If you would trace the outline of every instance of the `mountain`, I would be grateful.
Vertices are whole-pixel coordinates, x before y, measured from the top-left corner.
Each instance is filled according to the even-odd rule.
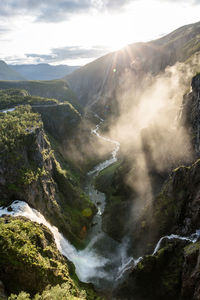
[[[60,65],[55,66],[43,63],[40,64],[31,64],[13,65],[9,65],[9,67],[17,72],[22,75],[22,76],[28,80],[51,80],[63,78],[65,76],[69,74],[80,67],[76,66]]]
[[[136,88],[141,86],[147,75],[155,76],[161,72],[164,71],[167,66],[171,66],[178,62],[184,62],[200,50],[200,22],[194,24],[186,25],[159,39],[145,43],[138,43],[132,44],[118,51],[106,55],[82,67],[65,77],[65,79],[69,82],[70,86],[77,96],[81,104],[88,106],[94,105],[96,103],[104,107],[103,111],[108,110],[113,100],[116,96],[117,91],[125,92],[121,90],[124,86],[126,91],[132,84]],[[129,80],[129,86],[127,83]]]
[[[1,59],[0,64],[0,80],[25,80],[25,79],[21,74],[14,70],[10,67],[3,61]]]
[[[200,282],[200,115],[200,62],[200,23],[195,23],[181,28],[160,39],[150,42],[130,45],[120,51],[109,54],[75,71],[62,80],[46,81],[0,81],[0,88],[6,89],[0,92],[0,107],[6,111],[0,111],[0,207],[0,277],[0,299],[3,285],[8,294],[21,292],[19,296],[11,295],[8,299],[101,299],[101,294],[105,299],[128,300],[199,300]],[[70,87],[77,95],[81,104],[86,110],[85,114],[81,113],[69,103],[63,100],[77,101]],[[91,282],[100,295],[96,295],[91,285],[79,285],[76,275],[84,282]],[[12,111],[6,110],[14,104],[18,106]],[[91,161],[92,148],[96,154]],[[97,139],[103,143],[103,152]],[[61,256],[62,252],[71,262]],[[105,116],[105,122],[98,114]],[[91,164],[91,169],[86,167]]]

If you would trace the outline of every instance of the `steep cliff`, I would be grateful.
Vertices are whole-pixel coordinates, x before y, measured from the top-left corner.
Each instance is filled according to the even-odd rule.
[[[126,279],[126,281],[118,287],[114,294],[114,299],[123,299],[152,300],[168,299],[177,300],[177,299],[184,300],[198,300],[200,287],[199,280],[199,272],[200,268],[199,263],[200,253],[199,242],[193,243],[176,239],[171,241],[165,240],[162,244],[161,249],[154,255],[149,255],[144,257],[132,271]]]
[[[49,297],[56,295],[55,291],[51,292],[50,287],[56,286],[57,290],[57,295],[59,298],[59,289],[69,298],[76,299],[80,297],[82,299],[98,299],[92,288],[88,285],[81,285],[77,278],[74,275],[74,271],[72,266],[59,252],[57,248],[53,237],[50,231],[43,225],[32,222],[23,217],[15,217],[5,216],[0,219],[0,236],[1,240],[0,247],[0,278],[4,283],[5,289],[7,294],[16,293],[23,291],[28,293],[32,296],[38,293],[42,293],[45,288],[49,285],[48,290]],[[22,293],[20,294],[24,294],[25,299],[30,299],[28,294]],[[11,296],[11,299],[16,299],[16,296]],[[66,283],[62,286],[57,285],[58,284]],[[38,294],[37,299],[40,297]]]
[[[81,232],[83,226],[89,226],[92,215],[95,211],[94,207],[81,189],[76,176],[70,168],[67,170],[62,169],[55,157],[50,144],[44,131],[42,122],[38,114],[31,113],[31,107],[19,107],[15,111],[6,114],[2,113],[0,115],[1,122],[0,123],[1,129],[0,137],[1,141],[0,146],[0,193],[1,205],[10,203],[12,201],[17,199],[25,201],[35,208],[42,212],[53,224],[57,225],[62,232],[74,243],[81,243]],[[83,212],[85,208],[89,208],[91,212],[91,216],[85,217]]]
[[[41,115],[45,130],[60,143],[64,143],[75,137],[79,126],[81,121],[82,120],[81,115],[70,103],[63,103],[59,105],[45,106],[41,106],[43,105],[32,107],[33,111],[37,112]]]
[[[158,196],[154,197],[152,202],[145,206],[136,222],[132,222],[131,237],[132,252],[135,257],[146,254],[139,264],[133,269],[125,282],[121,285],[116,293],[116,299],[121,299],[122,294],[125,295],[125,299],[132,299],[134,294],[138,300],[147,299],[185,299],[195,300],[199,299],[199,274],[200,270],[199,261],[199,240],[192,244],[188,241],[172,240],[165,239],[161,244],[161,248],[155,255],[151,255],[156,244],[161,237],[171,234],[176,234],[180,236],[189,236],[199,230],[200,226],[200,203],[199,199],[200,189],[199,179],[200,169],[200,160],[198,159],[193,163],[191,163],[186,166],[181,166],[172,171],[170,175],[164,184],[161,191]],[[191,159],[199,158],[199,105],[200,75],[198,74],[192,79],[192,91],[188,94],[184,96],[179,123],[180,126],[186,126],[191,136],[191,145],[195,154]]]
[[[183,102],[182,105],[180,112],[180,122],[182,125],[187,127],[190,134],[192,144],[194,149],[197,154],[197,156],[199,156],[200,150],[200,101],[200,74],[197,74],[194,78],[193,76],[191,87],[192,87],[192,91],[184,96]]]

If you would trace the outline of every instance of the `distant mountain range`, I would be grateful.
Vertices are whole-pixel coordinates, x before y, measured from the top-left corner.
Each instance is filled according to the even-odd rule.
[[[9,66],[3,61],[1,59],[0,64],[0,80],[25,80],[25,78],[20,74]]]
[[[11,68],[23,76],[25,79],[30,80],[53,80],[62,78],[80,67],[78,66],[59,65],[55,66],[43,63],[41,64],[31,64],[13,65],[9,65],[10,69]]]
[[[14,65],[10,65],[6,64],[3,60],[0,60],[0,80],[53,80],[62,78],[66,76],[75,70],[79,68],[78,66],[74,66],[62,65],[53,66],[48,64],[41,64],[33,65],[35,64]]]

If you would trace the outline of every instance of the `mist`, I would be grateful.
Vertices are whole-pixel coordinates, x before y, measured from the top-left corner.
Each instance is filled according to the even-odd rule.
[[[180,121],[181,117],[181,107],[184,94],[190,91],[191,78],[195,74],[199,55],[195,55],[187,64],[178,63],[174,66],[166,68],[164,72],[156,76],[152,74],[141,74],[137,77],[134,73],[125,71],[119,80],[120,83],[116,94],[117,108],[117,112],[114,117],[110,118],[109,136],[120,143],[120,156],[124,158],[129,163],[129,170],[126,175],[125,182],[131,188],[134,193],[132,217],[136,219],[145,205],[150,205],[156,194],[161,191],[161,187],[164,181],[173,169],[181,165],[191,163],[194,158],[194,151],[191,144],[191,139],[187,130]]]

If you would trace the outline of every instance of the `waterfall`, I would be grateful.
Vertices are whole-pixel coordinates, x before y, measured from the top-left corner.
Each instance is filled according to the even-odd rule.
[[[97,277],[97,272],[99,277],[105,277],[106,273],[102,271],[98,271],[107,261],[106,259],[95,254],[90,245],[86,249],[81,251],[77,251],[75,247],[70,244],[58,230],[57,227],[51,225],[44,217],[41,213],[36,210],[32,208],[25,202],[16,200],[12,204],[9,208],[0,207],[0,216],[5,215],[10,215],[15,217],[19,216],[23,216],[34,222],[44,225],[49,228],[53,235],[58,249],[64,256],[74,264],[76,269],[76,273],[80,280],[84,282],[92,282],[91,277]]]
[[[97,165],[93,170],[88,173],[89,182],[85,189],[91,200],[96,206],[98,208],[98,212],[94,217],[93,222],[95,225],[91,227],[88,236],[88,244],[85,249],[79,251],[59,232],[57,228],[49,223],[40,212],[32,208],[25,202],[18,200],[14,201],[9,208],[0,207],[0,216],[5,215],[10,215],[15,217],[19,216],[23,216],[31,220],[40,224],[43,224],[50,229],[54,237],[57,247],[62,254],[75,265],[75,270],[80,281],[87,283],[93,283],[98,288],[113,288],[117,281],[122,279],[123,275],[129,268],[135,264],[134,258],[127,256],[128,242],[126,238],[120,243],[114,240],[102,231],[102,214],[104,210],[106,202],[105,194],[98,192],[95,188],[93,182],[93,178],[102,170],[117,161],[117,152],[119,151],[120,145],[118,142],[102,136],[98,132],[99,128],[103,121],[104,120],[97,116],[100,122],[91,132],[93,134],[109,143],[113,144],[114,148],[111,154],[111,158]]]
[[[101,139],[113,144],[114,148],[112,152],[111,158],[99,164],[92,170],[88,174],[89,182],[85,189],[91,200],[97,207],[98,211],[93,220],[94,224],[90,230],[88,236],[89,241],[87,247],[83,250],[78,251],[59,231],[57,227],[53,226],[46,220],[42,214],[35,209],[31,208],[27,203],[19,200],[14,201],[8,208],[0,207],[0,216],[5,215],[10,215],[15,217],[19,216],[23,216],[34,222],[44,225],[49,228],[53,235],[58,249],[64,256],[74,264],[76,273],[81,282],[92,283],[98,288],[112,288],[122,281],[127,274],[142,260],[142,257],[135,259],[127,254],[129,240],[126,238],[120,243],[114,240],[102,231],[102,213],[104,212],[106,201],[105,194],[98,192],[95,188],[92,179],[99,174],[100,171],[117,161],[117,156],[120,146],[118,142],[105,137],[101,136],[98,131],[103,120],[99,118],[101,122],[91,132]],[[160,248],[161,244],[164,239],[175,239],[186,240],[195,243],[200,235],[200,230],[197,230],[194,234],[189,237],[182,237],[174,234],[162,237],[157,243],[152,255],[155,255]]]
[[[157,244],[156,245],[156,246],[152,254],[153,255],[155,255],[158,251],[160,248],[161,244],[164,239],[170,239],[168,240],[175,239],[176,239],[188,241],[194,243],[197,241],[200,235],[200,230],[197,230],[196,232],[189,237],[183,237],[178,235],[172,234],[167,236],[161,237]]]

